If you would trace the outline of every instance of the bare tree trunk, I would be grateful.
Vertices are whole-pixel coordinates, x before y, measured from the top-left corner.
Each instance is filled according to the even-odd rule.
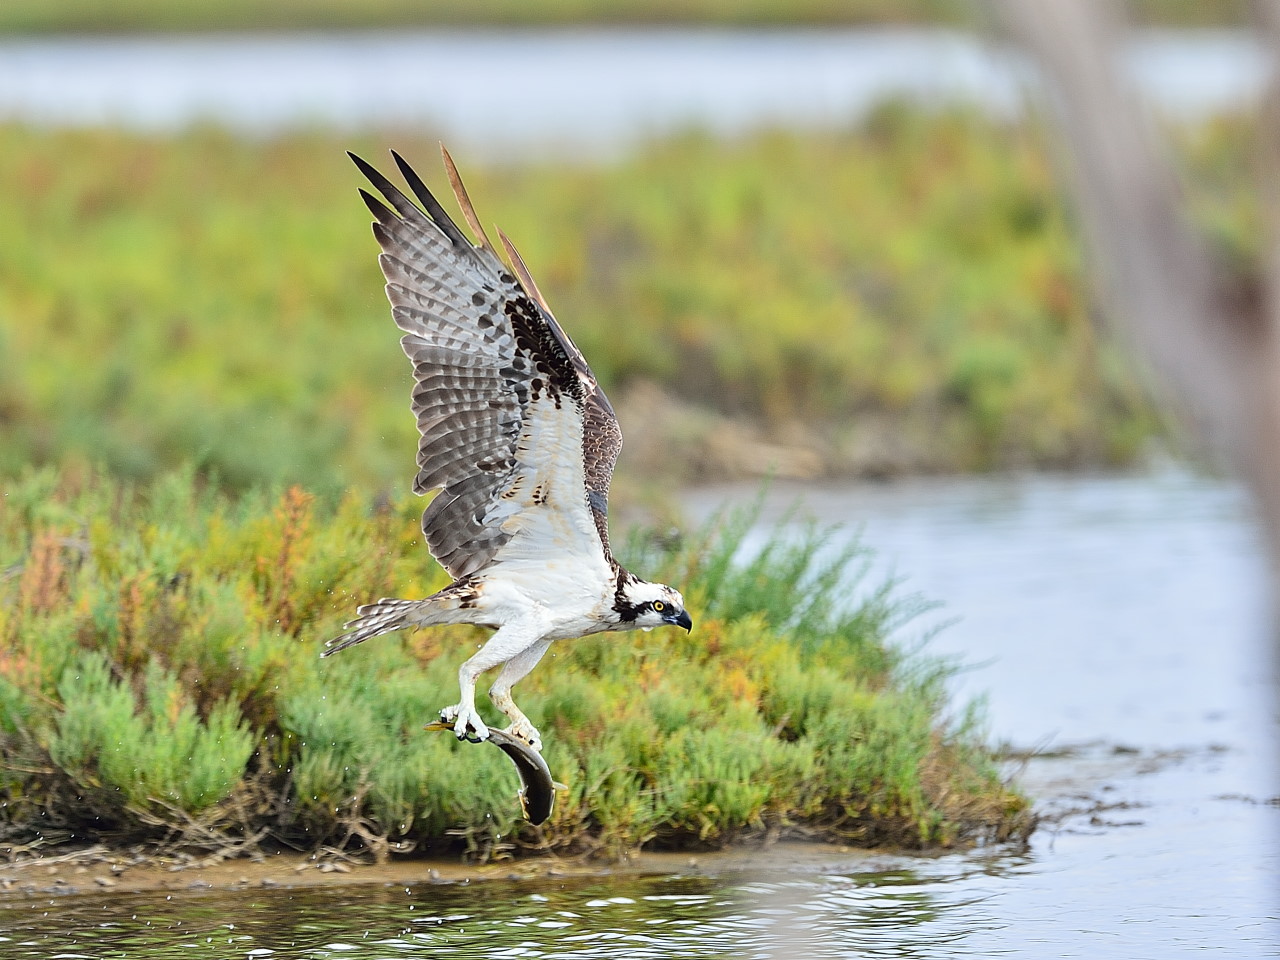
[[[1267,535],[1274,571],[1280,558],[1280,309],[1280,259],[1275,241],[1280,203],[1274,176],[1280,165],[1268,163],[1271,231],[1268,281],[1260,297],[1243,296],[1192,227],[1177,178],[1149,113],[1120,64],[1119,49],[1123,28],[1116,5],[1099,0],[997,0],[1005,21],[1040,68],[1051,105],[1058,119],[1066,164],[1100,288],[1114,330],[1153,366],[1173,404],[1208,446],[1239,474],[1253,491]],[[1258,5],[1271,52],[1280,40],[1280,3],[1264,0]],[[1274,97],[1264,122],[1273,160],[1280,155]]]

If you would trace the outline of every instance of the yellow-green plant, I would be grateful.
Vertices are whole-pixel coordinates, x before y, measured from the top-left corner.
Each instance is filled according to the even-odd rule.
[[[42,471],[7,482],[0,513],[0,663],[0,835],[63,832],[174,837],[204,844],[270,836],[298,845],[362,844],[378,853],[433,844],[488,855],[511,846],[619,852],[645,844],[718,844],[735,837],[796,829],[833,837],[927,847],[974,837],[1004,838],[1027,830],[1025,802],[1003,783],[973,724],[943,722],[942,667],[897,653],[888,635],[920,605],[886,587],[848,600],[860,570],[815,532],[774,535],[754,562],[744,555],[749,519],[732,519],[665,547],[635,536],[625,548],[661,576],[685,584],[697,631],[599,636],[559,645],[524,684],[523,705],[544,729],[549,766],[568,786],[548,824],[532,829],[519,818],[514,774],[502,753],[421,730],[456,686],[456,665],[482,632],[458,628],[392,635],[321,661],[318,652],[358,601],[383,595],[426,596],[444,582],[414,535],[417,501],[388,505],[317,500],[295,488],[231,498],[186,471],[134,488],[97,473]]]
[[[214,705],[204,719],[198,716],[190,698],[174,676],[152,659],[143,671],[141,698],[126,683],[112,679],[108,661],[99,653],[91,653],[66,670],[57,688],[62,707],[48,741],[49,757],[81,787],[101,793],[109,804],[116,799],[123,805],[174,807],[196,814],[227,798],[242,779],[257,742],[235,703],[225,700]]]

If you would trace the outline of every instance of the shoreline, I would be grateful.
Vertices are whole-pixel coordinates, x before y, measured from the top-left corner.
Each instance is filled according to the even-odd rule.
[[[101,843],[66,852],[34,853],[0,865],[0,902],[43,897],[87,897],[124,894],[230,892],[378,885],[393,887],[501,882],[537,882],[625,876],[717,876],[736,873],[865,871],[892,868],[905,860],[926,860],[952,856],[987,856],[1013,853],[1025,846],[1027,840],[984,846],[916,851],[878,847],[866,848],[817,840],[789,839],[774,841],[740,841],[718,850],[641,851],[619,861],[537,854],[476,864],[440,855],[410,856],[378,863],[330,850],[308,854],[283,849],[238,857],[148,853],[138,846],[120,850]],[[1013,751],[1007,761],[1021,786],[1033,793],[1037,830],[1060,831],[1076,820],[1109,830],[1130,826],[1134,802],[1115,793],[1113,780],[1144,776],[1195,757],[1199,751],[1147,751],[1116,744],[1090,743],[1062,747],[1029,756]]]
[[[200,858],[151,857],[95,846],[46,858],[34,857],[0,865],[0,900],[50,896],[83,896],[169,892],[239,891],[255,889],[282,890],[355,885],[413,886],[499,881],[533,881],[618,876],[688,874],[713,875],[775,867],[780,861],[793,868],[830,866],[833,859],[878,861],[903,855],[893,851],[832,845],[824,842],[787,840],[774,843],[743,844],[707,852],[643,851],[622,861],[536,856],[478,864],[440,857],[413,857],[377,864],[340,856],[305,854],[282,850],[251,857],[202,862]]]

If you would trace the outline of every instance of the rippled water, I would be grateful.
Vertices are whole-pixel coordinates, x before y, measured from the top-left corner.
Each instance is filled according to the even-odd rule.
[[[841,878],[817,878],[781,883],[733,883],[700,878],[651,878],[559,883],[553,888],[498,882],[463,887],[439,886],[389,890],[360,888],[228,897],[211,893],[160,905],[151,897],[82,900],[40,904],[2,916],[16,956],[116,956],[177,957],[195,955],[378,957],[399,955],[499,957],[758,957],[770,932],[792,936],[788,921],[860,928],[854,944],[874,955],[903,956],[876,951],[899,938],[885,938],[878,928],[927,925],[936,914],[929,891],[909,874],[884,874],[855,883]]]
[[[865,527],[865,538],[881,553],[875,577],[897,569],[911,587],[946,603],[932,618],[959,618],[932,642],[934,649],[980,665],[957,678],[957,697],[986,691],[996,738],[1069,750],[1031,762],[1022,777],[1044,812],[1063,814],[1036,833],[1028,851],[988,850],[937,858],[761,853],[711,877],[692,865],[672,875],[430,884],[393,886],[0,898],[0,960],[213,957],[523,957],[926,958],[947,957],[1256,958],[1277,956],[1280,816],[1273,759],[1277,738],[1267,653],[1269,632],[1259,545],[1244,497],[1231,485],[1176,472],[1140,477],[1044,477],[916,481],[893,485],[774,490],[765,513],[775,518],[802,492],[815,516]],[[694,514],[752,494],[748,487],[698,491],[686,498]],[[929,628],[927,620],[904,632],[903,643]]]
[[[986,933],[1003,925],[987,916],[984,904],[1017,878],[1024,863],[1013,857],[990,864],[971,858],[950,858],[910,868],[842,874],[719,877],[683,876],[527,883],[502,881],[454,885],[174,895],[170,900],[153,896],[72,897],[0,908],[0,956],[17,958],[132,957],[398,957],[402,956],[663,958],[680,957],[921,957],[987,955],[991,942]]]

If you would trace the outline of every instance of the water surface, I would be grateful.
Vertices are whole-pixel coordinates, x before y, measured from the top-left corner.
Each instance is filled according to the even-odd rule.
[[[19,957],[397,957],[402,956],[667,958],[674,957],[739,958],[784,956],[802,946],[806,956],[904,957],[938,955],[937,949],[964,939],[955,909],[974,893],[951,898],[947,886],[910,871],[886,871],[856,876],[798,876],[779,879],[678,877],[613,879],[607,882],[568,881],[534,890],[523,884],[495,882],[468,887],[362,888],[239,896],[233,901],[224,894],[201,894],[159,904],[153,897],[77,898],[7,912],[9,940],[0,939],[0,955]],[[981,872],[978,867],[957,873],[952,866],[952,879]]]
[[[801,516],[860,535],[877,556],[868,586],[898,576],[905,590],[941,602],[941,608],[917,622],[916,632],[947,622],[929,648],[982,667],[960,675],[954,689],[964,698],[991,692],[988,708],[995,736],[1021,747],[1098,741],[1157,750],[1231,743],[1238,748],[1270,746],[1266,724],[1271,714],[1270,631],[1263,549],[1246,496],[1237,486],[1174,468],[1143,475],[915,478],[891,483],[828,486],[775,484],[751,543],[762,543],[772,525],[799,504]],[[706,517],[726,503],[746,503],[757,493],[753,485],[723,485],[693,492],[684,499],[693,517]]]
[[[517,161],[535,153],[597,153],[617,150],[650,136],[693,126],[726,136],[759,127],[822,128],[847,126],[889,96],[929,103],[965,102],[1005,116],[1018,111],[1028,70],[1017,56],[972,34],[926,29],[728,30],[585,29],[541,31],[422,31],[254,35],[56,37],[0,40],[0,114],[44,126],[115,124],[150,130],[169,130],[206,120],[256,135],[316,124],[347,129],[405,127],[432,132],[463,148]],[[1127,65],[1142,90],[1165,112],[1192,117],[1256,101],[1266,77],[1266,57],[1250,35],[1237,31],[1156,31],[1137,34],[1126,50]]]

